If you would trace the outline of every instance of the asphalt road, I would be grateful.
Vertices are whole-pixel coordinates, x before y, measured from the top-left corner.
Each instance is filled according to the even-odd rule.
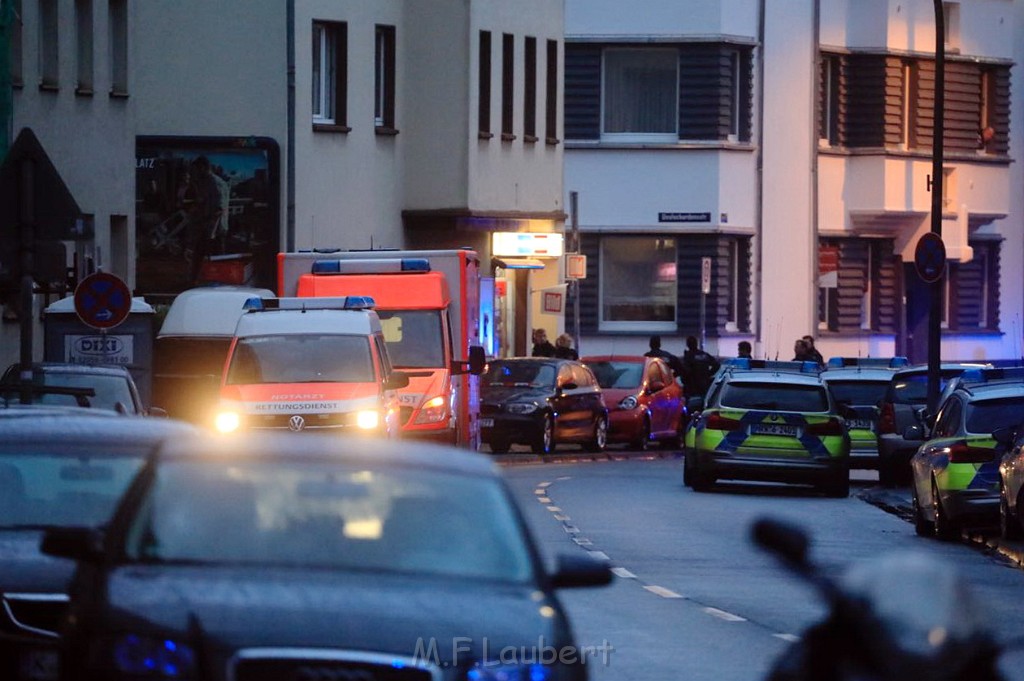
[[[562,591],[562,597],[573,620],[580,645],[591,649],[591,678],[597,681],[668,681],[678,679],[750,680],[764,678],[773,659],[825,610],[812,591],[748,541],[752,520],[767,515],[802,525],[813,537],[812,558],[836,575],[850,562],[913,547],[950,563],[973,588],[988,617],[1007,638],[1024,630],[1024,611],[1020,606],[1024,574],[996,552],[979,550],[965,543],[943,543],[917,537],[908,521],[861,498],[873,492],[872,472],[858,472],[850,499],[828,499],[798,488],[772,485],[720,484],[713,493],[698,494],[681,485],[681,461],[673,458],[606,460],[537,464],[521,458],[505,472],[548,561],[559,552],[590,551],[613,562],[618,577],[609,588]],[[1004,655],[1006,678],[1024,679],[1024,652]]]

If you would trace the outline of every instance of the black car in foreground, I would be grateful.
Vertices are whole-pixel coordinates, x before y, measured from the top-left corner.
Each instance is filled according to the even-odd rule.
[[[581,444],[587,450],[597,452],[604,450],[607,442],[609,418],[602,391],[594,374],[587,366],[577,361],[551,358],[537,357],[491,360],[480,380],[480,425],[481,439],[494,453],[506,453],[512,443],[529,445],[535,453],[550,454],[561,443]]]
[[[0,410],[0,625],[0,679],[7,681],[50,681],[57,678],[57,624],[68,603],[68,585],[74,569],[73,561],[46,556],[40,552],[40,541],[45,529],[105,524],[121,496],[146,459],[164,438],[190,434],[193,428],[167,419],[123,419],[112,412],[71,407],[21,405]]]
[[[6,403],[16,403],[21,401],[24,389],[28,388],[31,403],[70,406],[86,406],[131,416],[166,416],[166,411],[157,407],[147,408],[143,403],[139,390],[129,370],[122,365],[95,365],[54,362],[37,362],[31,366],[31,380],[22,381],[20,364],[15,363],[6,368],[0,380],[0,395]]]
[[[47,533],[43,551],[80,560],[63,626],[65,679],[189,679],[246,681],[320,679],[411,681],[529,679],[533,681],[586,678],[586,669],[554,590],[559,587],[600,585],[610,581],[610,568],[582,553],[564,557],[553,572],[545,571],[526,526],[498,470],[482,455],[424,443],[376,441],[312,435],[298,451],[287,435],[263,434],[258,437],[178,439],[153,456],[130,489],[105,533],[87,529]]]

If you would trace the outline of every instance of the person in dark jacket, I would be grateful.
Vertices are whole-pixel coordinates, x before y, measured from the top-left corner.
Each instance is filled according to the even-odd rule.
[[[682,359],[683,371],[683,384],[684,394],[687,398],[695,396],[701,396],[705,395],[712,382],[713,377],[720,367],[720,363],[718,359],[698,346],[698,342],[696,336],[688,336],[686,341],[687,347]]]
[[[663,359],[666,361],[676,376],[681,378],[683,374],[683,366],[681,360],[675,355],[661,348],[661,337],[658,335],[652,335],[649,340],[650,350],[643,355],[647,357],[655,357]]]
[[[816,349],[813,336],[809,335],[804,335],[802,339],[807,347],[808,360],[815,361],[820,365],[824,365],[823,357],[817,349]]]
[[[572,346],[572,338],[568,333],[563,333],[556,338],[555,345],[554,357],[565,359],[578,360],[578,352]]]
[[[738,343],[738,351],[737,358],[747,358],[752,359],[752,347],[750,342],[745,340]]]
[[[538,328],[533,330],[532,336],[533,344],[531,355],[537,357],[555,357],[555,348],[547,338],[546,331],[542,328]]]

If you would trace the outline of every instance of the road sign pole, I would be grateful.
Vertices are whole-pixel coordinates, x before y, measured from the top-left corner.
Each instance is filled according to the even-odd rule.
[[[944,95],[945,29],[943,0],[933,0],[935,19],[935,92],[933,110],[934,116],[931,191],[931,232],[941,237],[942,231],[943,184],[944,175],[943,171]],[[936,413],[938,405],[940,377],[941,337],[941,317],[945,272],[943,267],[943,274],[930,284],[930,303],[928,332],[928,368],[927,397],[928,411],[932,416]]]
[[[579,280],[574,278],[571,283],[571,291],[573,298],[573,331],[574,345],[578,354],[582,355],[580,348],[580,298],[579,291],[580,289]],[[578,254],[580,251],[580,243],[578,221],[578,192],[570,191],[571,246],[572,252]]]

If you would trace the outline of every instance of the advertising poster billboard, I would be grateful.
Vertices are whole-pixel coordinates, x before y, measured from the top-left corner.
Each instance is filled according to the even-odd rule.
[[[138,137],[136,145],[136,293],[143,295],[175,294],[199,284],[218,283],[276,288],[276,255],[280,245],[279,152],[277,144],[269,138]]]

